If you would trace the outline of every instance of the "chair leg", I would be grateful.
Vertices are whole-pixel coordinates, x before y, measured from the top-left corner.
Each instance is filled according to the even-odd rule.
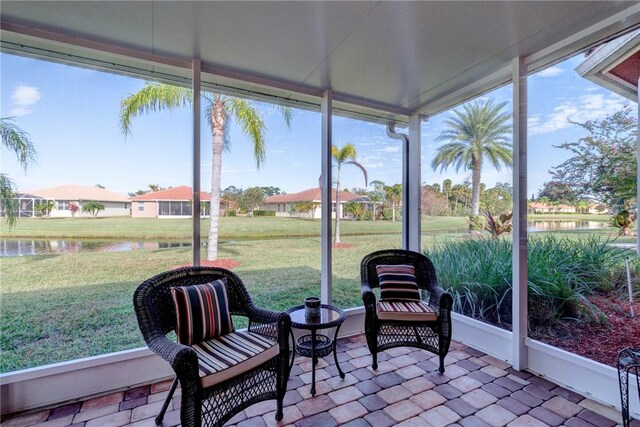
[[[277,401],[277,408],[275,416],[276,421],[281,421],[283,418],[283,400],[282,398],[278,398]]]
[[[378,368],[377,354],[377,350],[375,350],[371,352],[372,354],[372,369],[375,370]]]
[[[444,364],[445,356],[444,354],[440,354],[439,357],[439,371],[440,373],[444,373],[445,371],[445,366]]]
[[[166,411],[175,391],[177,387],[178,381],[177,377],[174,379],[164,403],[159,413],[155,419],[155,424],[157,425],[161,425]]]

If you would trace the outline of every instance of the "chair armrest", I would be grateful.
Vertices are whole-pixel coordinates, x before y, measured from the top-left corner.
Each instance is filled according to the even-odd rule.
[[[373,292],[371,287],[368,282],[363,281],[361,284],[361,293],[363,302],[365,307],[375,307],[376,303],[376,298]]]
[[[277,341],[281,344],[288,343],[291,329],[291,319],[288,313],[259,308],[255,306],[251,306],[248,310],[248,315],[250,322],[249,331],[260,334]]]
[[[438,286],[430,289],[430,294],[429,305],[435,306],[439,309],[441,313],[450,313],[453,303],[453,299],[450,293],[446,291],[442,288]]]
[[[167,339],[164,335],[160,335],[148,342],[149,348],[155,353],[168,362],[172,367],[181,381],[188,380],[197,380],[199,376],[198,373],[198,361],[196,353],[191,347]]]

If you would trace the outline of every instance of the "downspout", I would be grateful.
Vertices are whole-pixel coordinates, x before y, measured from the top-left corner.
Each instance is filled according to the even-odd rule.
[[[409,250],[409,236],[410,224],[409,217],[410,207],[412,203],[409,196],[409,170],[408,166],[409,148],[409,139],[407,135],[395,131],[395,122],[389,122],[386,129],[388,137],[402,141],[402,186],[403,190],[402,211],[402,248]]]

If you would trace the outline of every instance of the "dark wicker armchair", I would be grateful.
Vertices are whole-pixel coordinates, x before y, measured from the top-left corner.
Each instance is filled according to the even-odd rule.
[[[450,294],[439,287],[434,267],[430,260],[420,253],[404,250],[392,249],[374,252],[364,257],[361,263],[361,291],[365,309],[365,332],[368,346],[373,358],[373,369],[377,369],[377,353],[393,347],[410,346],[428,350],[439,356],[439,371],[444,373],[444,360],[449,348],[451,339],[451,311],[453,300]],[[380,286],[377,270],[377,265],[412,265],[415,270],[415,277],[422,300],[426,290],[428,294],[428,301],[422,301],[428,304],[426,308],[432,310],[432,317],[427,320],[418,316],[410,317],[389,315],[388,311],[382,320],[379,316],[379,304],[372,289]]]
[[[170,363],[177,375],[164,406],[156,419],[156,424],[160,424],[179,380],[182,390],[180,415],[182,427],[220,426],[240,411],[253,404],[264,400],[277,399],[276,421],[283,418],[283,401],[289,374],[289,339],[292,321],[287,313],[259,309],[253,303],[241,279],[232,272],[221,268],[205,267],[185,267],[159,274],[141,283],[134,294],[134,305],[140,329],[149,348]],[[176,311],[171,293],[171,287],[205,284],[225,277],[229,311],[231,315],[240,315],[248,318],[248,334],[258,334],[260,340],[266,339],[272,346],[267,357],[264,352],[249,359],[242,367],[235,365],[209,376],[202,373],[200,355],[193,347],[180,344],[167,338],[166,334],[176,329]]]

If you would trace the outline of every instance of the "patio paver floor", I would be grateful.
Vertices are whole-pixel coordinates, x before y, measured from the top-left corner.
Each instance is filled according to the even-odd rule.
[[[275,401],[262,402],[251,406],[234,417],[226,426],[243,427],[272,426],[321,427],[338,426],[424,426],[428,427],[451,426],[538,426],[597,427],[621,425],[622,419],[617,411],[526,372],[515,372],[507,363],[453,341],[444,375],[437,373],[437,357],[425,351],[407,348],[392,349],[379,356],[379,368],[375,373],[370,366],[371,362],[364,335],[339,340],[338,355],[342,368],[355,358],[368,363],[356,362],[343,380],[337,377],[332,354],[325,357],[317,371],[316,397],[310,397],[307,374],[311,367],[308,358],[298,357],[292,370],[282,423],[274,422]],[[154,426],[154,420],[172,381],[164,381],[83,401],[65,404],[55,408],[15,415],[1,422],[3,427],[61,427],[70,426],[79,427]],[[180,389],[178,389],[165,416],[163,426],[179,426]],[[640,421],[632,420],[631,427],[640,427]]]

